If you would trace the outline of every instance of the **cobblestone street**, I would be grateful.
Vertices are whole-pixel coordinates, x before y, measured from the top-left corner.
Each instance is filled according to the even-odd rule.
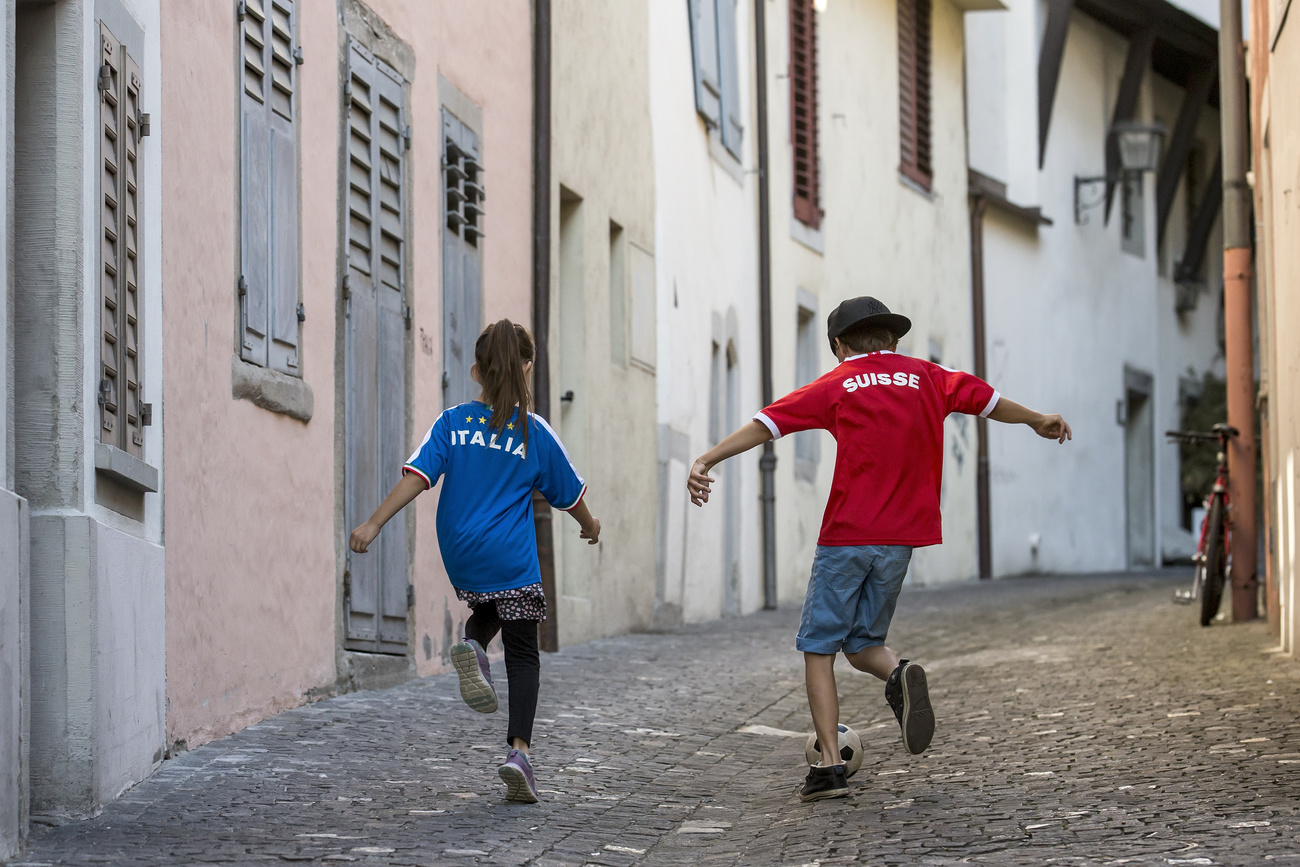
[[[848,799],[799,804],[807,716],[800,657],[792,648],[798,608],[674,631],[604,640],[545,656],[535,760],[544,802],[531,806],[506,803],[495,770],[504,755],[505,716],[482,717],[460,704],[454,675],[415,681],[394,689],[352,694],[302,707],[180,756],[90,821],[36,829],[24,864],[168,864],[348,861],[361,864],[724,865],[952,864],[1211,864],[1300,863],[1300,664],[1268,654],[1268,629],[1259,623],[1198,628],[1195,611],[1169,603],[1184,574],[1018,579],[940,589],[904,590],[889,644],[927,667],[939,725],[932,748],[922,756],[906,755],[880,683],[841,666],[842,718],[862,734],[867,756]]]

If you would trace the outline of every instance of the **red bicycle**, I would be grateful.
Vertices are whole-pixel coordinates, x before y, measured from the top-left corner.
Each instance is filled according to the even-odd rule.
[[[1167,431],[1166,435],[1176,441],[1198,445],[1217,444],[1217,474],[1213,487],[1205,502],[1206,513],[1201,525],[1198,546],[1193,559],[1195,566],[1193,584],[1190,590],[1175,591],[1174,601],[1181,604],[1191,604],[1200,599],[1200,624],[1207,627],[1218,613],[1224,589],[1231,575],[1231,518],[1228,496],[1228,474],[1227,451],[1230,438],[1240,435],[1236,429],[1226,424],[1215,424],[1211,433],[1188,431]]]

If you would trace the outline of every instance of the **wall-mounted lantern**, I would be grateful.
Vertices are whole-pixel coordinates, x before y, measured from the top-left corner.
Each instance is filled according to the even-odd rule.
[[[1120,157],[1119,172],[1098,176],[1086,177],[1074,176],[1074,208],[1076,225],[1084,223],[1084,212],[1103,203],[1105,199],[1105,187],[1112,183],[1140,176],[1144,173],[1156,170],[1163,140],[1166,131],[1163,125],[1125,121],[1114,124],[1109,132],[1109,136],[1115,139]],[[1084,200],[1083,188],[1101,186],[1101,191],[1093,200]]]

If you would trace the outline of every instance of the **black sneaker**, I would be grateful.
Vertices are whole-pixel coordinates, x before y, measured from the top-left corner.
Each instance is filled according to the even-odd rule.
[[[830,798],[849,796],[846,769],[843,764],[824,767],[811,766],[804,784],[799,793],[800,800],[804,802]]]
[[[934,734],[935,718],[929,698],[926,677],[922,666],[903,659],[886,681],[885,697],[899,722],[905,747],[912,754],[920,754],[928,748]]]

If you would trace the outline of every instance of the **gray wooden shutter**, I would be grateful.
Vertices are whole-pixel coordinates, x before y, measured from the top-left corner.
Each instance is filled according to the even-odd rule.
[[[443,254],[444,262],[444,406],[453,406],[470,399],[476,392],[470,377],[470,369],[474,362],[474,346],[482,327],[481,250],[485,202],[484,171],[481,161],[478,135],[444,107],[442,115],[444,206]]]
[[[346,380],[347,520],[354,526],[372,513],[397,477],[407,453],[406,372],[407,316],[405,258],[407,207],[402,77],[360,45],[351,41],[348,48],[347,109],[347,223]],[[350,648],[403,654],[407,645],[407,538],[405,521],[393,520],[366,556],[348,556],[347,638]]]
[[[741,148],[743,135],[743,109],[740,98],[739,79],[740,75],[736,10],[737,0],[716,0],[717,21],[718,54],[721,77],[721,112],[723,120],[721,127],[721,140],[729,152],[739,160],[742,156]]]
[[[137,457],[143,457],[143,412],[140,334],[140,300],[139,155],[141,74],[138,64],[101,21],[100,112],[100,335],[100,373],[101,441],[117,447]]]
[[[710,127],[720,127],[722,118],[721,106],[722,94],[718,47],[718,32],[717,9],[715,0],[687,0],[690,23],[695,91],[697,111]]]
[[[246,361],[295,375],[299,374],[298,264],[298,191],[295,107],[296,91],[294,45],[295,16],[293,0],[246,0],[242,22],[243,84],[241,99],[241,357]]]

